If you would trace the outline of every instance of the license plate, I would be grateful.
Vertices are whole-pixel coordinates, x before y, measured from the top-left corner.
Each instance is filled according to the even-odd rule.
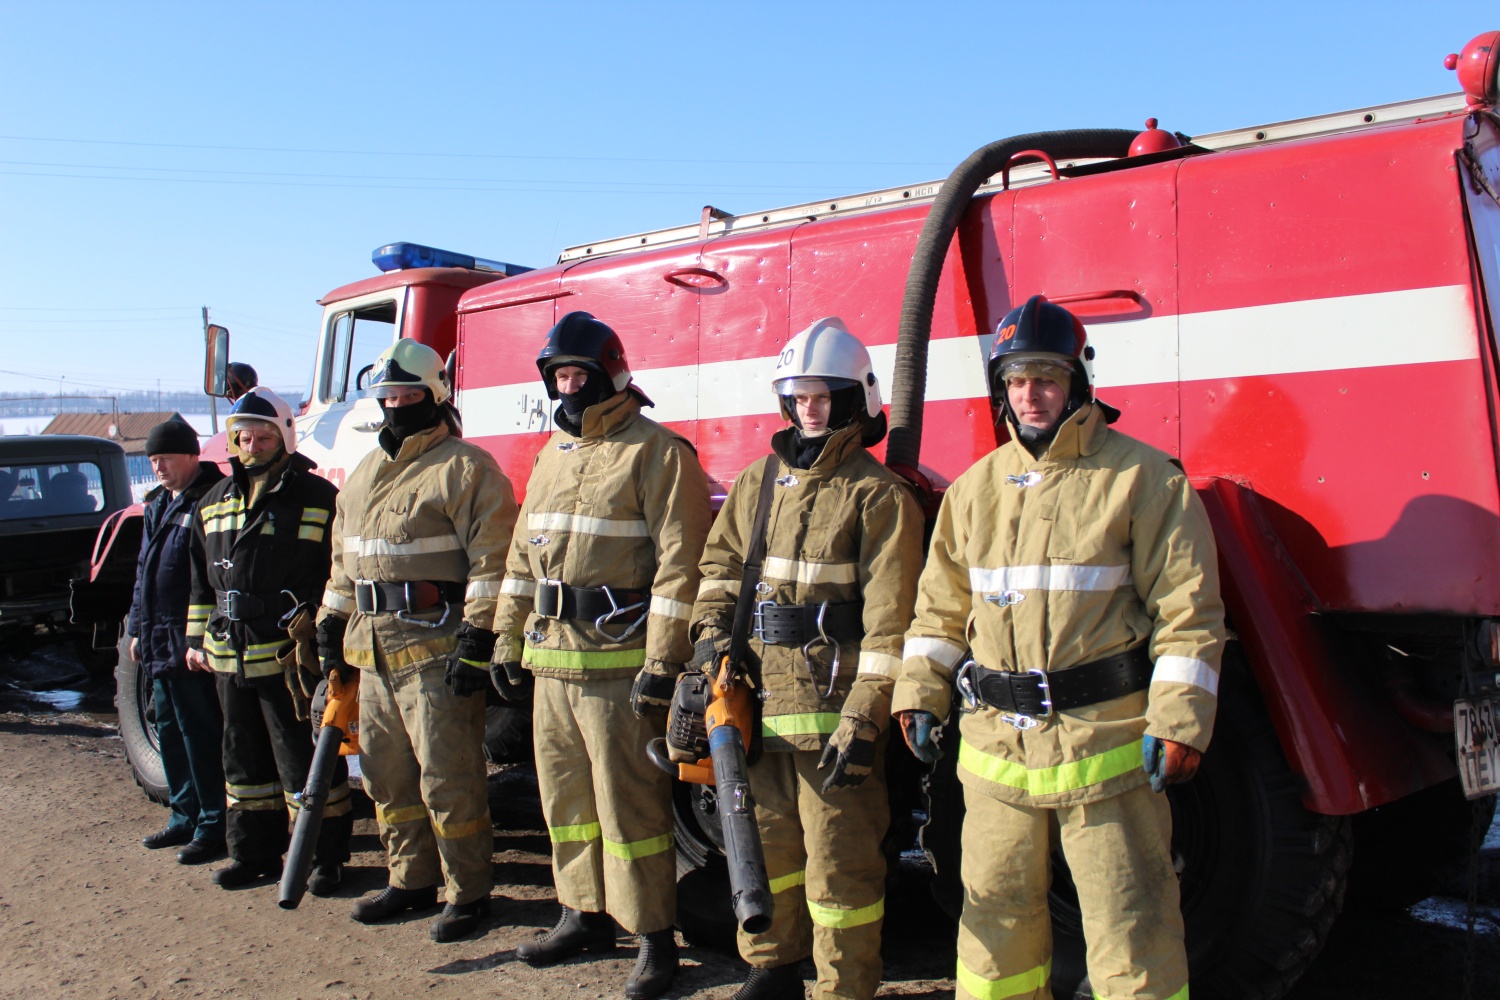
[[[1467,798],[1476,799],[1500,790],[1500,696],[1457,699],[1454,706],[1455,735],[1458,764],[1463,787]]]

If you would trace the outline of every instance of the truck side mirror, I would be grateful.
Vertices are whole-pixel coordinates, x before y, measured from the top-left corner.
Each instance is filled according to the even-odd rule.
[[[229,329],[216,324],[209,324],[206,329],[204,392],[211,397],[228,398],[227,372],[229,359]]]
[[[355,387],[356,391],[363,392],[368,390],[367,377],[374,368],[375,364],[369,364],[360,369],[357,374],[355,380]]]

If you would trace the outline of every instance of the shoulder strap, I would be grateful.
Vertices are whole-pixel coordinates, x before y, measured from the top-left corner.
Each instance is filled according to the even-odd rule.
[[[761,579],[762,564],[765,555],[767,527],[778,462],[777,455],[767,455],[763,466],[762,480],[749,539],[749,547],[744,559],[741,586],[736,602],[729,649],[730,663],[737,665],[744,663],[748,652],[752,617],[757,598],[757,589]]]

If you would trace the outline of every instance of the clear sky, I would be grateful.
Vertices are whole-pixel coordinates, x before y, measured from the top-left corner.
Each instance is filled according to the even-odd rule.
[[[523,264],[546,265],[567,245],[694,221],[706,202],[738,213],[944,176],[975,147],[1015,133],[1074,127],[1139,127],[1148,115],[1190,135],[1457,91],[1441,60],[1479,32],[1500,27],[1500,9],[1472,0],[1197,2],[782,3],[552,2],[512,3],[96,3],[0,1],[0,390],[87,391],[201,386],[201,305],[233,331],[233,356],[254,363],[268,384],[291,388],[304,383],[320,311],[314,301],[331,287],[374,274],[370,250],[403,239]]]

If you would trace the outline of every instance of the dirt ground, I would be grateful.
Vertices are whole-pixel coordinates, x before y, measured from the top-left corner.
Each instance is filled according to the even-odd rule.
[[[481,936],[443,946],[427,939],[431,911],[381,926],[358,925],[348,917],[350,901],[385,884],[384,858],[367,803],[355,826],[354,855],[341,893],[329,900],[307,896],[297,911],[281,911],[269,881],[231,892],[210,884],[211,867],[180,867],[171,851],[146,852],[138,840],[162,825],[167,814],[134,787],[110,710],[111,685],[84,693],[22,691],[6,677],[0,680],[0,997],[155,998],[214,997],[394,998],[403,997],[619,997],[635,956],[634,943],[623,937],[615,957],[536,970],[514,960],[514,946],[556,919],[547,844],[533,788],[524,769],[492,776],[492,809],[496,818],[494,913]],[[1461,882],[1408,913],[1344,913],[1322,955],[1287,1000],[1460,996],[1465,949]],[[952,932],[922,888],[898,884],[888,904],[885,996],[944,997],[952,995]],[[1500,998],[1500,827],[1498,822],[1483,853],[1474,998]],[[684,966],[669,997],[718,998],[731,995],[746,970],[732,954],[685,946]]]

